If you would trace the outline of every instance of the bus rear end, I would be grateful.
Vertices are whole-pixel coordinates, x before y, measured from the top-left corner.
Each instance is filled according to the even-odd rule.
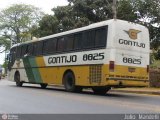
[[[112,33],[113,37],[112,41],[109,41],[108,46],[109,47],[111,52],[110,51],[109,67],[108,65],[109,71],[109,75],[107,81],[108,85],[120,87],[137,87],[148,86],[149,82],[149,36],[148,29],[145,27],[141,25],[136,24],[125,21],[117,20],[118,21],[114,21],[114,23],[112,26]]]

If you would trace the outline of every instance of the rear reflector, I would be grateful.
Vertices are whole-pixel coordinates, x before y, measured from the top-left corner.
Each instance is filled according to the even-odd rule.
[[[149,71],[149,65],[147,65],[147,74]]]
[[[109,64],[109,70],[113,72],[114,70],[114,61],[110,61]]]
[[[128,71],[132,73],[136,71],[136,68],[130,67],[128,67]]]

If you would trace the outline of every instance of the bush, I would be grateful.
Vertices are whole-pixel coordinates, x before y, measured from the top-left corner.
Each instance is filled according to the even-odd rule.
[[[158,51],[153,53],[153,57],[157,60],[160,60],[160,48]]]

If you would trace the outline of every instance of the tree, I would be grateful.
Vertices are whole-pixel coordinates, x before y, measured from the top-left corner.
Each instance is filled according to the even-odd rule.
[[[118,15],[118,19],[121,19],[134,22],[141,24],[145,26],[149,29],[150,37],[151,49],[155,49],[155,50],[159,49],[160,45],[160,1],[158,0],[121,0],[118,2],[118,6],[117,8],[118,12],[117,17]]]
[[[135,5],[136,0],[133,2],[132,1],[134,0],[120,0],[119,2],[118,0],[117,7],[117,18],[119,19],[126,20],[132,22],[137,22],[135,21],[139,18],[138,17],[136,13],[137,11],[134,7],[134,3]]]
[[[51,10],[55,13],[54,14],[52,17],[47,15],[39,22],[39,26],[41,26],[33,32],[37,32],[36,31],[41,35],[38,36],[44,36],[52,34],[59,32],[65,31],[76,28],[82,27],[88,25],[92,23],[98,22],[103,20],[110,19],[112,15],[111,7],[112,3],[112,0],[107,0],[109,1],[103,0],[68,0],[69,4],[66,6],[62,6],[54,8]],[[54,30],[53,27],[48,27],[48,25],[54,25]]]
[[[59,23],[56,17],[51,15],[45,15],[39,22],[39,27],[35,26],[32,27],[31,31],[34,36],[38,37],[42,37],[48,35],[54,34],[55,33],[60,32],[58,28],[59,28]]]
[[[111,9],[112,5],[112,0],[68,0],[69,3],[68,6],[64,6],[68,8],[67,14],[68,13],[69,13],[69,17],[63,15],[63,17],[66,17],[70,20],[67,20],[72,22],[72,24],[70,25],[74,26],[70,28],[74,28],[85,26],[90,24],[93,23],[109,19],[113,16],[112,13]],[[58,13],[57,8],[53,9],[53,11],[55,14],[55,16],[57,16],[59,15],[59,11]],[[71,27],[67,27],[69,28]]]
[[[52,34],[59,32],[68,30],[88,25],[92,23],[93,23],[113,18],[112,9],[112,4],[113,0],[68,0],[69,4],[67,6],[63,6],[55,8],[52,9],[54,13],[54,15],[41,20],[40,28],[41,30],[46,32],[38,32],[42,35],[39,36],[44,36]],[[151,48],[156,49],[158,49],[160,45],[160,1],[158,0],[118,0],[117,3],[117,19],[120,19],[138,23],[148,27],[150,34],[150,36]],[[53,27],[49,27],[42,24],[46,24],[44,23],[54,25],[54,29],[51,28]]]
[[[70,5],[74,4],[73,5],[74,12],[75,11],[77,12],[77,16],[81,17],[85,17],[89,19],[89,21],[93,23],[94,22],[98,22],[106,19],[110,19],[113,15],[112,14],[111,8],[112,10],[112,0],[68,0]]]
[[[44,13],[40,11],[40,9],[35,7],[31,5],[19,4],[15,4],[5,9],[0,12],[0,28],[2,36],[4,36],[10,40],[14,40],[14,42],[18,43],[24,41],[29,38],[30,39],[32,35],[31,34],[31,29],[33,25],[38,25],[38,21],[42,18],[43,14]]]
[[[9,50],[10,46],[10,40],[9,40],[5,37],[0,37],[0,53],[4,53],[2,52]]]
[[[72,7],[68,5],[69,6],[63,6],[55,8],[52,9],[54,13],[54,17],[57,18],[58,24],[60,24],[56,27],[58,27],[58,32],[65,31],[71,29],[75,28],[74,27],[75,20],[74,19],[74,15],[73,8]]]
[[[160,44],[160,1],[158,0],[136,0],[136,2],[132,2],[133,6],[134,6],[134,10],[138,12],[136,22],[145,26],[149,29],[150,36],[151,48],[152,49],[158,50],[157,49],[159,48]]]
[[[150,41],[151,45],[150,43],[151,49],[157,50],[160,49],[160,27],[155,27],[151,25],[149,27],[150,37]]]

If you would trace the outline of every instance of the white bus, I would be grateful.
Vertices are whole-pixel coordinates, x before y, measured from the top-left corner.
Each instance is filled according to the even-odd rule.
[[[75,92],[80,92],[84,88],[92,88],[95,94],[105,94],[112,87],[139,87],[148,86],[149,82],[149,51],[150,47],[148,29],[144,26],[126,21],[116,19],[118,20],[111,19],[84,27],[60,33],[40,38],[39,39],[19,44],[13,46],[10,51],[9,70],[9,78],[11,81],[15,81],[17,86],[22,86],[23,83],[27,83],[40,84],[42,88],[46,88],[48,84],[49,85],[63,85],[67,91]]]

